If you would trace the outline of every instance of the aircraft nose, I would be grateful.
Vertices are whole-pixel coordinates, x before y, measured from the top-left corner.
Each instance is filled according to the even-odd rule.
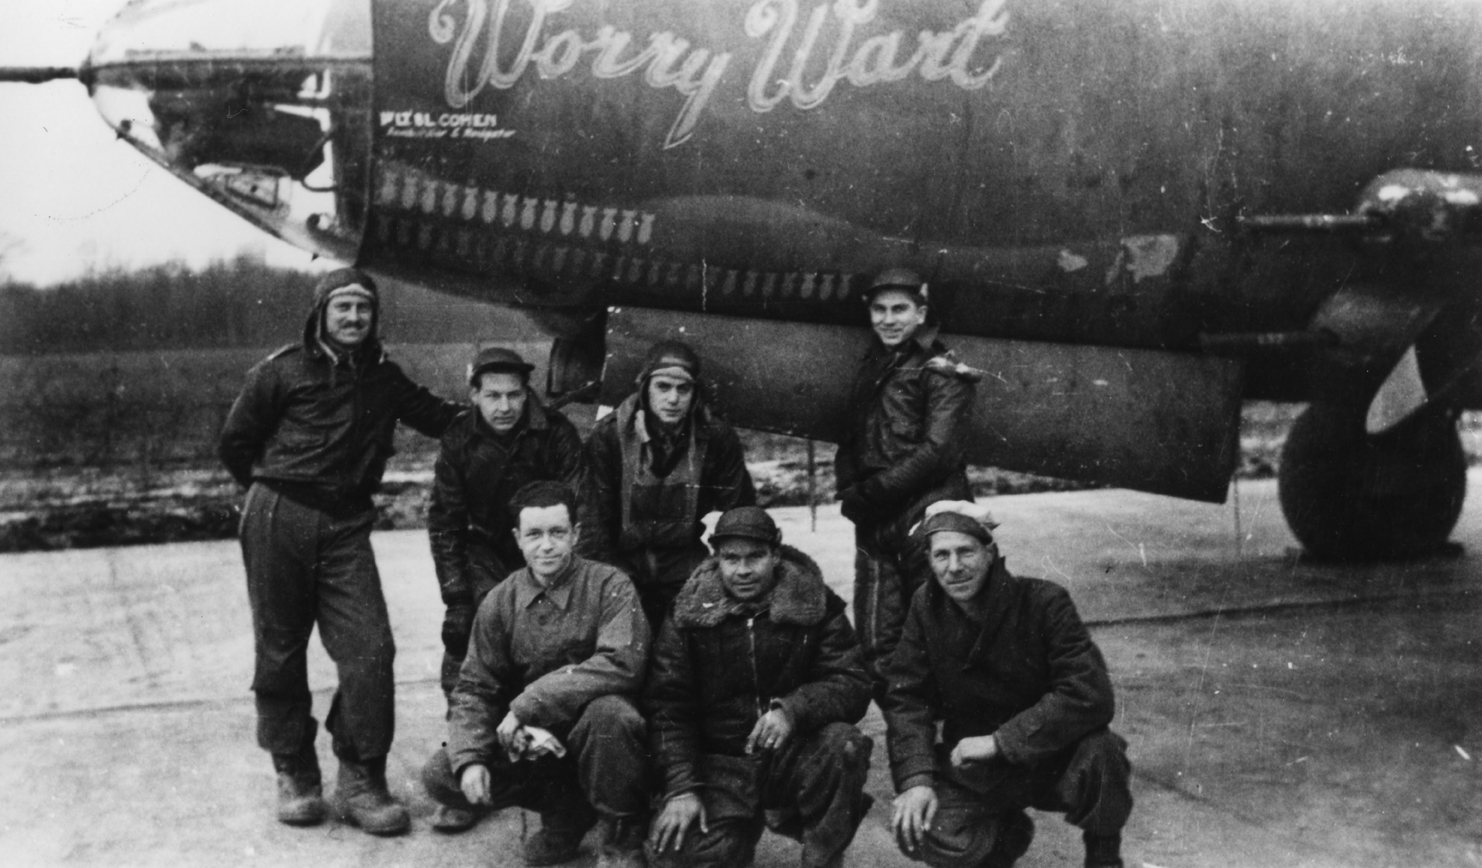
[[[136,0],[102,29],[84,71],[96,107],[119,136],[177,176],[250,221],[300,247],[348,262],[356,258],[364,228],[371,147],[372,69],[371,0]]]

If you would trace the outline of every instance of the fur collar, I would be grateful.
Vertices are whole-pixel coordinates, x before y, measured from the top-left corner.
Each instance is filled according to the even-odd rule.
[[[770,619],[774,622],[806,626],[816,625],[825,617],[827,590],[819,568],[813,560],[797,549],[784,545],[781,549],[782,557],[778,567],[780,575],[768,598]],[[718,560],[712,556],[699,566],[676,598],[673,611],[676,626],[683,628],[707,628],[717,626],[727,617],[740,611],[744,605],[727,594],[722,583]]]

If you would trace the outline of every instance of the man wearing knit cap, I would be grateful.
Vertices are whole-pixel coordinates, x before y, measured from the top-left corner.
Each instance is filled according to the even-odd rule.
[[[1113,691],[1104,659],[1082,623],[1067,591],[1052,582],[1010,575],[994,541],[991,520],[945,509],[926,518],[921,527],[935,579],[917,590],[899,643],[884,670],[890,684],[884,705],[892,775],[897,793],[891,826],[904,854],[936,868],[1008,867],[1028,848],[1034,830],[1024,808],[1065,813],[1067,821],[1082,829],[1086,866],[1121,866],[1120,835],[1132,808],[1125,741],[1107,728],[1114,715]]]
[[[879,702],[886,686],[880,671],[896,644],[912,594],[928,577],[926,568],[912,554],[907,530],[920,520],[926,505],[941,499],[961,500],[971,497],[963,458],[978,372],[957,363],[936,336],[936,328],[927,326],[927,288],[920,276],[906,269],[888,269],[876,277],[865,296],[875,337],[861,362],[848,405],[845,433],[835,458],[836,481],[843,515],[854,523],[856,545],[854,619]]]
[[[446,607],[442,633],[444,649],[440,683],[450,703],[467,650],[475,614],[483,598],[508,575],[524,566],[523,556],[511,529],[516,524],[509,508],[510,498],[526,484],[540,480],[562,482],[576,489],[581,478],[582,446],[576,427],[559,411],[545,407],[528,383],[533,366],[512,350],[492,346],[479,351],[469,366],[470,401],[475,408],[459,418],[445,433],[434,469],[434,484],[428,514],[429,537],[441,595]],[[436,830],[452,832],[470,828],[478,820],[475,812],[441,804],[431,823]]]
[[[676,600],[654,646],[645,695],[651,752],[664,786],[665,803],[649,837],[649,868],[744,868],[752,863],[755,847],[765,826],[802,841],[801,868],[836,868],[872,800],[863,794],[873,743],[855,727],[869,706],[869,682],[843,602],[826,586],[818,566],[805,554],[782,544],[780,531],[765,510],[749,505],[723,513],[710,540],[717,552],[697,569]]]
[[[598,422],[586,444],[586,489],[582,505],[582,554],[624,569],[632,577],[651,625],[657,628],[674,597],[697,566],[709,555],[702,540],[705,514],[755,504],[755,493],[737,433],[707,403],[700,379],[700,358],[686,345],[676,341],[654,344],[636,381],[637,387],[613,412]]]
[[[346,819],[375,834],[398,834],[409,827],[407,810],[388,795],[384,771],[394,729],[393,639],[369,536],[375,516],[371,495],[379,486],[398,420],[427,436],[440,437],[461,408],[410,381],[396,364],[388,360],[377,339],[378,295],[372,278],[356,269],[339,269],[320,279],[300,343],[282,348],[252,368],[224,426],[219,445],[220,458],[237,481],[248,489],[239,526],[257,651],[254,677],[260,746],[271,753],[278,776],[278,820],[293,825],[315,825],[325,818],[306,665],[307,644],[315,624],[340,678],[325,722],[339,763],[336,798]]]

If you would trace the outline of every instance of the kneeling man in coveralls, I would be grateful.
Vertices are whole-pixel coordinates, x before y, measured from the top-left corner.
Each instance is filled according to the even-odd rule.
[[[896,798],[892,826],[904,854],[936,868],[994,868],[1011,865],[1027,850],[1034,830],[1023,808],[1060,812],[1083,832],[1086,866],[1122,866],[1119,836],[1132,808],[1125,740],[1108,730],[1114,711],[1113,690],[1102,654],[1089,636],[1066,590],[1051,582],[1009,574],[986,521],[953,510],[931,513],[922,524],[935,580],[916,591],[900,642],[886,669],[889,685],[884,709]]]
[[[550,865],[577,858],[583,836],[601,818],[606,839],[597,861],[598,868],[643,868],[642,844],[648,817],[646,728],[634,701],[641,685],[651,635],[631,582],[620,570],[573,554],[577,536],[575,491],[563,483],[539,480],[520,489],[509,503],[526,566],[489,591],[476,615],[465,660],[453,692],[448,741],[424,766],[423,782],[434,801],[465,811],[516,805],[540,811],[542,828],[524,843],[526,865]]]
[[[749,866],[764,826],[802,841],[801,868],[838,867],[871,800],[862,793],[873,743],[855,727],[870,702],[870,682],[842,601],[825,585],[817,565],[800,551],[782,546],[780,532],[764,509],[748,505],[721,515],[711,538],[717,553],[698,567],[679,594],[655,645],[645,697],[653,756],[664,783],[666,802],[649,837],[649,862],[655,868]]]

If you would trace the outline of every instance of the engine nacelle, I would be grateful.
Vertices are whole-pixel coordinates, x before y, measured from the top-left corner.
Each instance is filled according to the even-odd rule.
[[[943,338],[962,362],[987,373],[977,386],[967,462],[1218,502],[1224,499],[1236,457],[1243,366],[1239,360],[1187,353],[996,339],[951,334]],[[849,392],[860,361],[873,337],[866,328],[783,322],[637,308],[611,308],[608,313],[600,403],[614,405],[630,392],[648,349],[656,340],[675,339],[691,345],[702,357],[704,379],[715,387],[721,411],[736,425],[832,442],[843,436]]]

